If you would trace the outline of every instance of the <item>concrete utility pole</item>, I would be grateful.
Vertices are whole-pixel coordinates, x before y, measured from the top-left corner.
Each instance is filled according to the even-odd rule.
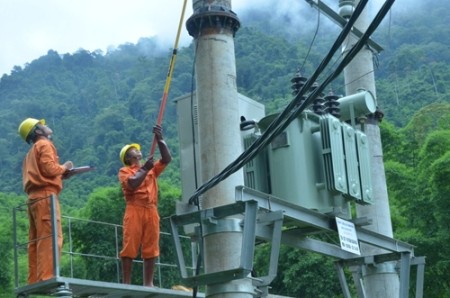
[[[369,116],[364,125],[364,130],[370,143],[371,167],[371,173],[373,186],[374,204],[365,206],[361,205],[356,205],[357,217],[366,217],[372,220],[371,224],[364,228],[392,238],[393,234],[385,175],[380,130],[378,125],[383,115],[378,111]],[[376,266],[366,265],[363,270],[364,287],[368,298],[381,297],[399,297],[399,278],[394,263],[383,263]],[[360,52],[345,69],[344,73],[346,88],[346,96],[356,93],[360,89],[370,90],[376,99],[376,94],[373,59],[373,53],[369,47],[365,47]],[[345,18],[350,18],[352,11],[352,6],[356,7],[360,0],[339,0],[339,14]],[[367,6],[354,26],[363,32],[368,28],[369,24],[368,10]],[[363,255],[374,255],[383,253],[382,249],[367,245],[361,245],[361,250]],[[356,42],[355,37],[349,36],[343,47],[343,52],[348,51]]]
[[[231,0],[193,0],[193,14],[188,20],[186,25],[190,35],[194,38],[196,51],[195,74],[198,111],[199,147],[201,162],[201,168],[202,184],[219,173],[242,153],[240,132],[239,127],[238,94],[236,84],[236,73],[234,43],[234,35],[240,25],[238,18],[231,10]],[[239,267],[242,241],[242,229],[239,218],[227,218],[204,224],[203,228],[204,242],[204,258],[205,274],[219,272]],[[201,209],[212,208],[223,205],[235,203],[234,193],[236,185],[244,185],[242,170],[240,170],[204,194],[200,199]],[[250,279],[241,279],[223,283],[208,285],[205,293],[206,297],[231,297],[236,298],[253,297],[253,287]]]

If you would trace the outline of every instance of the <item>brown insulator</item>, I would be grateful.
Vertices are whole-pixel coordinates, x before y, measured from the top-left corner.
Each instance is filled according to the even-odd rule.
[[[307,78],[302,76],[299,70],[297,72],[293,78],[291,80],[292,86],[291,84],[292,94],[294,95],[298,94],[298,93],[305,84],[307,80]]]
[[[340,118],[340,111],[339,102],[337,101],[340,97],[336,95],[331,91],[330,91],[328,95],[324,97],[325,112],[328,113],[337,118]]]

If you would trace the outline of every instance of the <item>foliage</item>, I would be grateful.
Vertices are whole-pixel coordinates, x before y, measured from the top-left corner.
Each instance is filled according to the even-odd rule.
[[[447,251],[439,248],[447,245],[450,240],[446,231],[449,229],[447,218],[450,206],[448,198],[449,189],[448,184],[450,177],[449,165],[450,149],[450,128],[438,130],[443,119],[447,118],[448,114],[444,114],[433,117],[433,124],[428,127],[428,133],[424,133],[425,137],[418,146],[418,140],[406,137],[412,133],[419,133],[424,130],[421,126],[419,132],[412,130],[413,125],[408,125],[400,141],[408,145],[417,146],[416,162],[412,163],[408,162],[404,163],[389,161],[385,163],[387,181],[394,227],[397,237],[416,246],[416,256],[424,255],[427,259],[427,267],[425,273],[425,292],[427,296],[436,297],[444,297],[450,294],[450,288],[445,277],[449,274],[450,267],[447,261],[449,257]],[[427,118],[422,114],[434,109],[423,109],[416,114],[417,118]],[[402,160],[400,149],[397,160]]]
[[[340,285],[333,264],[333,260],[324,256],[282,245],[279,258],[277,276],[271,284],[272,289],[270,293],[292,297],[340,297],[337,293],[341,292]],[[267,261],[270,254],[270,246],[265,244],[258,249],[255,258],[255,270],[258,276],[268,274]]]
[[[2,203],[0,218],[4,224],[0,227],[0,292],[12,293],[13,284],[11,215],[13,208],[25,202],[21,182],[21,163],[29,147],[17,136],[17,125],[26,117],[45,118],[54,132],[54,139],[61,161],[71,160],[77,165],[93,165],[97,170],[65,180],[61,199],[64,218],[64,234],[68,233],[69,225],[74,236],[71,244],[66,237],[64,249],[80,253],[72,259],[63,255],[62,266],[64,274],[71,274],[68,269],[72,260],[78,265],[73,272],[74,277],[117,281],[117,249],[115,242],[116,229],[120,239],[124,203],[117,181],[117,171],[121,167],[118,154],[124,144],[140,141],[144,152],[148,152],[152,141],[151,127],[156,121],[171,49],[160,50],[154,39],[143,38],[136,44],[125,44],[106,53],[82,50],[62,55],[53,50],[22,67],[15,67],[10,75],[4,75],[0,80],[0,122],[5,131],[0,138],[0,199]],[[377,57],[377,101],[385,116],[381,126],[385,166],[395,237],[417,246],[416,255],[427,256],[425,297],[445,297],[450,295],[448,253],[444,248],[450,243],[446,218],[449,210],[450,151],[450,89],[450,34],[445,19],[450,2],[437,0],[424,14],[418,11],[397,18],[380,32],[390,32],[389,36],[376,36],[380,43],[390,45]],[[308,77],[319,64],[329,46],[320,40],[312,45],[312,51],[294,35],[285,34],[296,30],[289,17],[280,22],[266,21],[267,15],[256,13],[243,16],[242,22],[253,26],[244,26],[236,33],[235,44],[238,91],[264,104],[268,114],[280,110],[292,99],[290,80],[300,68],[303,76]],[[174,99],[195,89],[193,65],[195,50],[193,44],[179,50],[163,124],[165,137],[173,153],[173,162],[160,179],[160,210],[162,231],[169,231],[167,218],[175,213],[175,205],[181,196],[178,139]],[[340,291],[330,259],[283,246],[278,269],[279,274],[272,284],[272,292],[301,297],[335,297]],[[173,246],[169,235],[161,239],[162,256],[161,263],[175,264]],[[19,239],[27,239],[27,216],[23,214],[17,223]],[[265,268],[268,250],[262,246],[255,259],[255,267]],[[162,273],[169,284],[178,283],[177,272]],[[26,275],[26,258],[18,260],[21,279]],[[344,85],[339,79],[329,86],[343,94]],[[107,254],[111,259],[103,261],[85,255]],[[327,40],[334,40],[336,31],[322,32]],[[86,224],[86,219],[108,224]],[[259,16],[259,22],[251,22]]]
[[[117,268],[119,247],[121,232],[120,224],[124,208],[121,192],[119,187],[109,187],[105,188],[98,188],[91,194],[85,207],[80,210],[79,214],[80,218],[87,219],[91,221],[73,219],[70,226],[72,246],[75,253],[83,254],[84,258],[80,258],[84,275],[79,278],[114,282],[118,280],[119,273]],[[65,230],[65,235],[69,232]]]
[[[21,212],[21,210],[27,210],[24,207],[25,200],[24,196],[20,196],[10,193],[0,193],[0,200],[1,204],[0,211],[0,220],[2,224],[0,227],[0,293],[7,293],[13,290],[14,276],[13,250],[14,236],[14,231],[17,238],[16,245],[24,245],[23,248],[26,248],[28,222],[27,221],[26,212]],[[15,215],[16,223],[15,228],[13,225],[13,219]],[[23,268],[22,264],[18,264],[19,268]],[[19,275],[19,277],[23,277],[26,275]]]

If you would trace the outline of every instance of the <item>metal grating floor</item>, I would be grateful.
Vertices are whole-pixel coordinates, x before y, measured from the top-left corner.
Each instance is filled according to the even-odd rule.
[[[152,287],[147,287],[135,285],[127,285],[118,283],[100,282],[80,279],[59,277],[34,284],[28,285],[22,287],[16,288],[16,293],[17,297],[28,297],[31,295],[39,295],[57,297],[95,298],[139,298],[156,297],[167,298],[188,297],[192,297],[192,292]],[[204,297],[204,293],[198,293],[196,297]]]

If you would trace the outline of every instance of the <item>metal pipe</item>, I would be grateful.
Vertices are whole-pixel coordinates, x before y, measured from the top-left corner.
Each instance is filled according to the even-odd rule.
[[[52,243],[53,265],[53,273],[55,277],[59,277],[60,275],[59,258],[58,237],[57,221],[57,217],[56,210],[57,212],[56,203],[56,197],[53,193],[50,197],[51,202],[51,219],[52,239]]]

